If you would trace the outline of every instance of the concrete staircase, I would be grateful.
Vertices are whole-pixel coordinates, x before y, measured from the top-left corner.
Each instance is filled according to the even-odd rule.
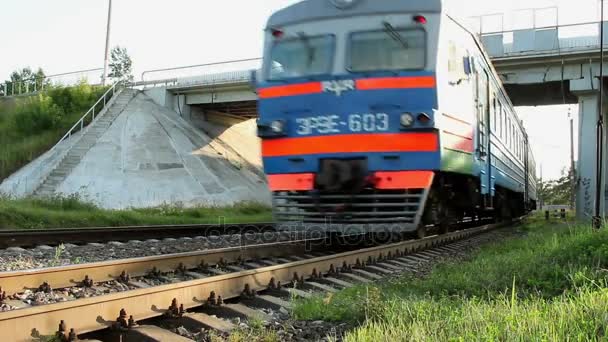
[[[62,159],[41,183],[33,194],[39,197],[52,196],[55,192],[59,185],[61,185],[90,149],[95,145],[98,140],[112,124],[115,119],[121,114],[128,104],[137,94],[137,90],[125,88],[111,100],[106,109],[88,126],[83,130],[83,134],[75,139],[79,139],[74,142]]]

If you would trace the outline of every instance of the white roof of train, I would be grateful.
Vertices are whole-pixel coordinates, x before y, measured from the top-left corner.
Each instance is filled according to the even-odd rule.
[[[273,14],[267,23],[267,28],[271,28],[308,21],[341,17],[345,17],[376,14],[388,14],[400,12],[440,13],[442,10],[442,0],[305,0],[283,9]]]

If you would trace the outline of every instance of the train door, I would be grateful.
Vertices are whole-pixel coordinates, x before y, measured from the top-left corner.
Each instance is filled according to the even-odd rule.
[[[477,120],[478,124],[477,131],[477,135],[478,145],[476,150],[476,154],[480,167],[480,177],[481,193],[483,200],[483,206],[486,208],[492,206],[491,202],[491,163],[489,150],[490,132],[490,106],[489,75],[483,68],[479,68],[480,71],[477,75],[477,99],[476,103],[477,111]]]

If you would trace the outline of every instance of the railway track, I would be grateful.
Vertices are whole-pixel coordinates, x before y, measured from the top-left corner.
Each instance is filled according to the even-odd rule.
[[[92,243],[101,243],[113,241],[126,241],[136,239],[158,239],[203,236],[234,234],[246,232],[259,232],[270,231],[274,229],[274,223],[248,223],[244,224],[209,224],[175,225],[137,226],[115,227],[83,228],[27,230],[0,230],[0,249],[15,247],[34,247],[40,245],[57,245],[63,243],[79,244]]]
[[[4,300],[10,311],[0,313],[0,339],[8,341],[30,341],[32,336],[53,335],[60,328],[80,335],[115,328],[110,336],[124,340],[168,340],[181,341],[180,336],[149,325],[134,327],[134,322],[170,315],[172,319],[195,321],[201,325],[221,331],[229,330],[220,320],[202,312],[191,314],[184,311],[205,307],[217,307],[218,303],[237,298],[255,298],[271,306],[289,307],[283,298],[266,295],[253,296],[260,291],[280,292],[280,284],[284,284],[282,292],[306,296],[306,292],[295,286],[304,284],[309,288],[325,291],[348,286],[353,283],[373,281],[397,270],[412,267],[412,262],[439,255],[443,252],[458,250],[460,241],[500,228],[507,224],[492,224],[427,238],[365,248],[343,247],[339,250],[323,248],[323,239],[295,241],[190,253],[19,272],[0,273],[0,279]],[[10,300],[28,288],[49,292],[53,289],[86,288],[104,288],[104,282],[121,283],[126,290],[74,300],[70,298],[53,304],[32,306]],[[164,279],[156,287],[145,282],[151,278]]]

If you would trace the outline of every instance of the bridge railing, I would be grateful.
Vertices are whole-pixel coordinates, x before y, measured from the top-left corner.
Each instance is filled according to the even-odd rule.
[[[81,70],[39,77],[35,76],[30,78],[13,82],[14,81],[7,81],[1,84],[0,85],[0,96],[17,96],[34,94],[42,91],[49,86],[58,85],[69,86],[77,84],[83,80],[85,80],[90,84],[95,85],[100,84],[103,73],[103,68]]]
[[[141,76],[141,81],[134,84],[141,85],[145,87],[159,85],[166,86],[166,80],[175,80],[171,85],[175,87],[211,84],[246,82],[250,80],[251,71],[260,70],[262,58],[251,58],[249,59],[244,59],[194,65],[144,71]]]
[[[481,34],[481,39],[488,53],[494,58],[500,58],[550,54],[560,54],[580,52],[588,50],[600,49],[600,40],[601,22],[586,23],[513,30],[498,32],[489,32]],[[605,22],[604,33],[604,45],[608,45],[608,22]]]

